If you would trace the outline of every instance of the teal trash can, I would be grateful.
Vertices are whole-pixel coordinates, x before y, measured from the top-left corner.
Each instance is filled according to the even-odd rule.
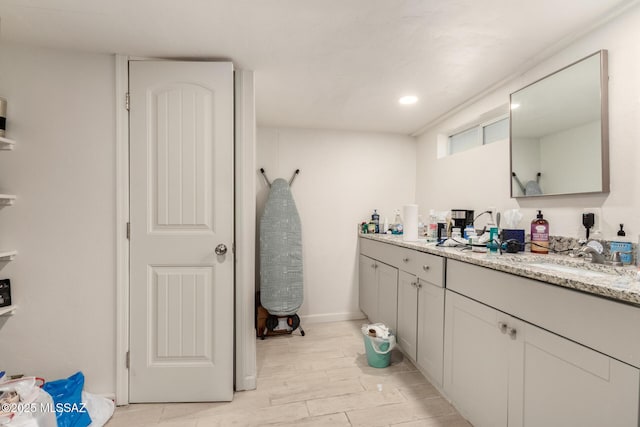
[[[368,335],[364,335],[365,348],[367,359],[369,366],[376,368],[384,368],[388,367],[390,363],[393,337],[391,336],[387,339],[372,337]]]

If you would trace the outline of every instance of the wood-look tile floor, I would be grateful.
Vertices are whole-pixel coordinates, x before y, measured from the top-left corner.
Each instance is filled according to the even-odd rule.
[[[307,336],[302,337],[298,334],[268,338],[257,342],[257,357],[258,371],[257,390],[237,392],[231,403],[137,404],[117,408],[107,427],[157,426],[175,427],[252,426],[391,426],[471,427],[457,412],[401,353],[394,351],[391,367],[381,369],[368,367],[360,328],[363,321],[339,322],[303,325]]]

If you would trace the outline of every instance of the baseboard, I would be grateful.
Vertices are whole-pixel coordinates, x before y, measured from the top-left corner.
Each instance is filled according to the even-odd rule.
[[[335,313],[322,314],[308,315],[300,316],[302,323],[321,323],[341,321],[349,320],[353,320],[366,319],[366,316],[362,312],[358,311],[357,312]]]
[[[236,388],[235,391],[241,391],[254,390],[257,388],[257,384],[256,377],[254,376],[247,376],[243,378],[242,384],[236,384]]]

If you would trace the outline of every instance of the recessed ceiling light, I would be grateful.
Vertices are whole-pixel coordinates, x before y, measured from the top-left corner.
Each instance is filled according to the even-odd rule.
[[[418,99],[416,96],[410,95],[408,96],[404,96],[400,98],[398,102],[401,104],[406,105],[414,104],[417,103]]]
[[[513,110],[519,108],[520,106],[520,104],[514,103],[511,104],[511,109]]]

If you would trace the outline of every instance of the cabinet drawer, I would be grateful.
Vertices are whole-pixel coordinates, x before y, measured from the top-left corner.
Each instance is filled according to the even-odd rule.
[[[360,253],[393,266],[401,270],[405,271],[437,286],[444,287],[444,269],[445,258],[391,244],[374,241],[369,239],[360,238]]]
[[[395,249],[402,249],[392,245],[364,238],[360,238],[360,252],[361,254],[369,257],[397,267],[399,266],[399,257]]]
[[[399,261],[398,268],[414,275],[423,280],[440,287],[444,287],[444,258],[415,250],[397,247],[396,257]]]
[[[440,287],[444,287],[445,258],[421,252],[417,252],[415,274],[421,279]]]

